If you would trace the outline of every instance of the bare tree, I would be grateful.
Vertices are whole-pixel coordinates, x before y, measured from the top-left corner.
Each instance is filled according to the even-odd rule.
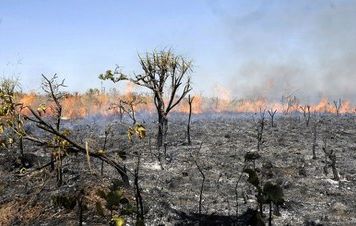
[[[66,94],[60,90],[64,87],[66,87],[64,84],[64,79],[58,83],[58,77],[55,73],[51,78],[47,78],[46,76],[42,74],[43,79],[42,84],[42,89],[49,97],[54,103],[54,106],[49,106],[53,110],[56,123],[55,124],[55,128],[57,132],[60,132],[61,121],[62,117],[62,107],[61,102],[63,98],[65,98]],[[59,147],[54,149],[51,155],[51,165],[52,171],[54,168],[54,159],[56,158],[57,168],[56,166],[57,174],[57,180],[58,186],[61,186],[63,179],[63,171],[62,164],[63,158],[65,154],[65,149],[61,143],[62,141],[56,135],[54,138],[55,145]]]
[[[317,128],[318,122],[316,121],[313,126],[313,142],[312,149],[313,157],[311,158],[315,159],[317,158],[316,155],[317,139]]]
[[[191,97],[189,94],[188,96],[189,112],[188,118],[187,129],[187,133],[188,145],[191,145],[190,127],[191,121],[192,109],[192,105],[194,98],[195,97]]]
[[[13,128],[16,133],[22,133],[23,139],[33,142],[37,145],[56,150],[55,158],[52,159],[50,163],[46,164],[26,173],[26,175],[49,166],[53,163],[59,161],[68,155],[67,154],[73,153],[77,154],[80,153],[101,160],[116,169],[120,175],[125,185],[129,187],[129,178],[127,173],[133,174],[111,156],[99,150],[95,150],[88,152],[86,145],[80,143],[71,138],[71,134],[68,130],[60,128],[62,107],[59,99],[64,95],[60,91],[60,87],[63,87],[63,80],[61,83],[57,83],[57,77],[55,76],[50,79],[44,76],[44,89],[49,91],[50,101],[54,102],[55,116],[55,123],[52,122],[52,117],[44,117],[39,110],[35,110],[30,106],[22,106],[29,111],[29,115],[21,115],[24,117],[23,121],[28,121],[32,122],[47,135],[51,137],[46,136],[42,137],[27,133],[25,131],[18,128]],[[61,176],[59,175],[58,179],[61,180]]]
[[[310,109],[311,109],[310,105],[306,105],[304,106],[300,106],[301,111],[302,109],[304,120],[305,118],[306,126],[308,127],[310,122],[311,114]]]
[[[141,194],[141,190],[139,184],[139,173],[141,158],[141,152],[139,152],[137,156],[137,159],[136,168],[134,172],[134,180],[135,190],[136,208],[136,225],[144,225],[144,210],[143,199]]]
[[[42,74],[43,79],[42,86],[43,91],[48,95],[49,95],[50,99],[54,101],[55,105],[50,107],[53,108],[56,121],[56,128],[59,132],[62,116],[62,106],[60,102],[66,95],[65,93],[60,91],[60,89],[66,87],[64,84],[64,78],[61,82],[57,82],[58,77],[56,73],[51,77],[53,78],[48,78],[44,75]]]
[[[284,96],[283,95],[282,100],[283,104],[285,101],[287,105],[287,109],[285,111],[286,115],[287,114],[293,111],[293,110],[297,110],[299,105],[299,101],[297,97],[291,94],[290,95]]]
[[[271,126],[274,127],[275,127],[274,121],[274,117],[277,111],[277,108],[276,110],[270,109],[272,110],[268,110],[268,114],[270,115],[271,119]]]
[[[335,100],[333,101],[336,113],[337,116],[339,116],[341,107],[342,107],[342,101],[340,97],[337,101]]]
[[[191,154],[191,158],[193,159],[194,163],[196,166],[198,170],[201,175],[202,179],[199,195],[199,204],[198,208],[199,220],[199,225],[202,225],[202,219],[203,195],[205,183],[206,177],[203,171],[203,169],[201,165],[199,165],[195,157]],[[198,153],[199,153],[202,147],[203,143],[200,143],[199,150],[198,148]]]
[[[263,136],[266,121],[265,118],[265,110],[260,109],[260,117],[257,122],[257,129],[256,127],[257,133],[257,151],[259,152],[261,149],[262,144],[264,143]]]
[[[105,154],[107,150],[108,137],[112,134],[112,125],[111,125],[107,127],[104,132],[104,140],[102,149],[98,151],[102,154]],[[101,176],[105,175],[104,174],[104,162],[102,159],[101,164],[101,168],[100,173],[101,171]]]
[[[120,120],[122,120],[123,113],[126,113],[132,121],[133,125],[135,125],[137,121],[136,118],[136,107],[141,104],[143,104],[145,103],[143,99],[140,95],[133,94],[128,97],[129,98],[123,99],[121,99],[118,104],[114,103],[110,106],[109,110],[118,109],[119,109],[120,115]]]
[[[170,50],[164,51],[153,51],[152,53],[148,53],[144,56],[138,56],[143,73],[141,74],[135,74],[130,78],[119,70],[117,66],[114,71],[110,70],[106,71],[105,74],[99,75],[99,78],[105,80],[110,80],[113,82],[118,82],[122,80],[128,80],[140,86],[150,89],[153,93],[154,102],[158,116],[158,123],[157,146],[161,147],[165,141],[168,128],[168,115],[171,110],[178,105],[183,98],[192,90],[191,86],[190,77],[187,75],[191,72],[192,64],[190,61],[181,56],[177,56]],[[178,90],[182,87],[184,88],[180,91]]]

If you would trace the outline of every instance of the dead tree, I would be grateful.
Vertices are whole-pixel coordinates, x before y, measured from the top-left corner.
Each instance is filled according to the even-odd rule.
[[[77,142],[70,137],[70,132],[66,130],[60,129],[61,117],[61,112],[62,108],[58,98],[62,96],[62,94],[58,94],[58,89],[63,86],[63,83],[58,83],[62,85],[59,85],[56,82],[56,76],[51,79],[45,79],[46,84],[45,89],[49,91],[51,99],[55,104],[54,109],[57,109],[55,117],[55,122],[53,125],[51,118],[43,117],[38,110],[33,110],[30,105],[24,107],[29,111],[30,115],[24,116],[24,120],[32,122],[41,130],[52,136],[52,139],[47,136],[42,138],[34,136],[30,134],[24,133],[23,136],[24,140],[31,141],[38,145],[46,148],[50,148],[59,151],[55,152],[60,156],[55,156],[51,162],[55,162],[60,161],[66,156],[71,153],[76,154],[80,153],[101,160],[110,165],[116,169],[120,175],[123,181],[124,185],[129,186],[129,178],[127,173],[132,173],[119,163],[114,160],[115,159],[99,150],[94,150],[89,152],[85,145]],[[44,166],[38,168],[41,169],[51,164],[47,164]],[[60,175],[57,179],[61,179]],[[16,132],[22,132],[21,130]]]
[[[339,116],[340,114],[340,110],[342,106],[342,101],[340,97],[337,101],[335,100],[333,101],[335,109],[336,115]]]
[[[307,128],[308,127],[310,122],[311,114],[310,108],[311,109],[310,105],[306,105],[304,106],[300,106],[301,111],[302,109],[304,119],[306,123]]]
[[[112,133],[111,126],[109,126],[109,127],[105,129],[104,135],[104,139],[103,148],[98,152],[102,152],[100,153],[105,154],[107,150],[106,151],[107,147],[107,144],[109,135]],[[104,162],[102,159],[101,164],[101,168],[100,173],[101,171],[101,176],[103,176],[104,172]]]
[[[238,190],[238,186],[241,180],[243,175],[244,175],[244,170],[245,170],[247,166],[245,163],[244,167],[243,167],[239,177],[235,185],[235,194],[236,210],[236,220],[238,220],[239,212],[239,205],[238,201],[239,197]]]
[[[270,115],[271,119],[271,126],[274,127],[275,127],[274,121],[274,117],[277,111],[277,108],[276,110],[270,109],[272,110],[268,110],[268,114]]]
[[[139,86],[145,87],[151,90],[153,94],[154,103],[158,114],[158,123],[157,146],[161,147],[166,140],[166,137],[168,129],[168,115],[171,110],[178,105],[183,98],[192,90],[191,85],[190,78],[188,75],[191,71],[192,66],[191,61],[186,60],[184,57],[175,55],[172,51],[166,51],[164,50],[159,52],[155,51],[151,53],[148,53],[144,56],[139,56],[140,65],[143,70],[143,74],[136,74],[130,78],[119,70],[117,66],[114,71],[110,70],[106,71],[105,74],[99,75],[99,78],[105,80],[110,80],[113,82],[118,82],[122,80],[128,80]],[[183,91],[179,92],[180,87],[183,87]]]
[[[261,149],[262,144],[264,143],[263,136],[265,124],[266,123],[265,118],[265,110],[260,110],[260,117],[257,122],[257,140],[257,151],[259,152]]]
[[[85,207],[85,193],[84,189],[81,189],[77,195],[77,202],[78,206],[79,224],[77,225],[82,226],[83,224],[83,214]]]
[[[52,78],[48,78],[42,74],[43,80],[42,85],[42,89],[49,97],[54,103],[54,106],[50,106],[54,112],[55,126],[56,131],[60,131],[61,122],[62,116],[62,110],[61,100],[67,95],[59,90],[66,86],[64,84],[64,79],[60,82],[57,81],[58,77],[55,73]],[[57,158],[57,168],[56,166],[57,174],[57,182],[58,186],[61,186],[63,179],[63,173],[62,164],[63,158],[65,154],[65,151],[60,142],[62,142],[55,136],[54,141],[58,148],[54,149],[51,155],[51,163],[52,161],[51,167],[53,171],[54,167],[54,158]]]
[[[189,94],[188,96],[189,112],[188,118],[187,129],[187,133],[188,145],[191,145],[190,127],[191,121],[192,109],[192,105],[194,98],[195,97],[191,97]]]
[[[282,98],[282,102],[287,102],[287,108],[285,112],[287,114],[291,112],[292,112],[293,108],[294,110],[298,109],[299,103],[299,101],[296,96],[290,95],[286,96],[283,96]]]
[[[144,225],[144,212],[143,199],[141,194],[141,190],[139,186],[139,173],[141,157],[141,153],[138,153],[137,159],[136,168],[134,172],[134,179],[135,191],[136,209],[136,225]]]
[[[199,194],[199,203],[198,207],[199,221],[199,225],[202,225],[202,207],[203,195],[205,183],[206,178],[201,166],[199,165],[197,161],[192,154],[191,156],[198,170],[202,177],[202,181]],[[199,152],[200,151],[202,147],[202,143],[201,143],[199,148]]]
[[[313,156],[312,159],[316,159],[317,158],[316,155],[317,139],[317,128],[318,122],[315,122],[313,126],[313,139],[312,152]]]
[[[121,99],[118,104],[111,104],[110,108],[108,109],[119,109],[120,115],[120,121],[122,121],[123,113],[126,113],[132,121],[133,126],[134,125],[137,123],[136,116],[136,107],[141,104],[143,104],[145,103],[143,99],[140,95],[133,94],[128,97],[129,98]]]
[[[34,110],[30,107],[27,107],[31,113],[31,116],[27,116],[26,119],[35,123],[38,128],[48,133],[57,137],[66,143],[66,150],[68,153],[72,153],[76,154],[80,153],[85,155],[89,154],[89,156],[103,161],[109,165],[110,165],[116,169],[120,175],[123,181],[124,185],[129,186],[129,178],[127,173],[130,172],[126,168],[117,162],[111,157],[105,154],[100,152],[100,150],[87,152],[87,148],[83,145],[75,141],[70,138],[69,134],[65,133],[66,132],[56,130],[56,128],[44,119]],[[52,145],[49,141],[34,137],[26,134],[23,139],[29,140],[38,144],[39,145],[52,148],[56,148],[58,146]]]

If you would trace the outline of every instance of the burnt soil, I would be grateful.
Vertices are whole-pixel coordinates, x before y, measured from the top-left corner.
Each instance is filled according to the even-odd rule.
[[[192,145],[186,145],[186,115],[176,114],[170,117],[169,130],[165,147],[158,151],[155,145],[155,133],[158,127],[151,116],[138,116],[138,121],[142,121],[147,130],[147,137],[141,140],[136,137],[130,142],[127,136],[127,130],[130,124],[111,118],[90,117],[86,119],[65,121],[63,127],[70,129],[72,138],[82,144],[88,143],[90,150],[99,150],[104,141],[104,129],[110,125],[113,132],[108,138],[107,153],[133,173],[137,162],[137,154],[141,154],[139,181],[145,208],[145,225],[198,225],[200,219],[202,225],[247,225],[257,206],[255,188],[247,182],[248,175],[241,172],[246,167],[253,168],[253,162],[245,162],[244,156],[247,152],[256,151],[257,143],[256,137],[259,114],[225,114],[194,115],[191,127]],[[280,216],[273,215],[273,225],[356,225],[356,115],[314,115],[308,127],[301,114],[276,116],[275,127],[271,126],[269,117],[267,114],[262,148],[259,152],[261,157],[254,162],[262,184],[270,180],[283,188],[285,202],[280,208]],[[90,158],[90,168],[85,155],[68,155],[63,161],[64,183],[59,188],[56,183],[56,173],[48,167],[38,170],[33,169],[49,162],[51,151],[25,141],[25,156],[20,159],[17,147],[2,148],[0,155],[0,225],[78,225],[78,205],[75,198],[82,190],[84,206],[83,215],[84,225],[108,225],[111,219],[109,210],[105,209],[105,202],[98,194],[98,190],[108,191],[113,179],[120,179],[118,172],[108,165],[104,164],[104,175],[100,173],[101,161]],[[324,168],[328,161],[322,149],[324,139],[327,139],[327,148],[336,152],[336,166],[340,176],[340,181],[335,181],[331,170],[325,175]],[[202,216],[198,215],[199,197],[202,180],[197,164],[201,168],[205,178],[202,206]],[[313,125],[317,121],[317,136],[316,159],[312,159]],[[68,206],[60,205],[53,200],[58,196],[74,198],[74,203]],[[122,188],[125,196],[135,207],[134,188]],[[26,130],[38,136],[47,136],[33,125],[27,125]],[[135,215],[124,216],[128,225],[134,225]],[[97,202],[103,206],[103,213],[98,213]],[[268,205],[264,205],[264,213],[268,216]],[[235,191],[236,183],[241,175],[241,179]]]

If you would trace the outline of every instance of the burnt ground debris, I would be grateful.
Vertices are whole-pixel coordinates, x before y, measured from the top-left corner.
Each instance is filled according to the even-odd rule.
[[[228,113],[220,114],[207,113],[193,116],[191,127],[192,145],[187,145],[186,134],[186,114],[175,114],[171,116],[166,146],[166,155],[161,157],[161,164],[158,160],[158,152],[154,145],[156,125],[151,115],[140,115],[136,116],[146,127],[149,135],[143,140],[135,140],[132,144],[127,138],[127,130],[129,123],[121,122],[114,118],[91,117],[84,119],[64,121],[64,126],[72,131],[75,140],[88,142],[92,146],[100,146],[106,125],[111,124],[113,132],[107,147],[108,153],[124,163],[128,170],[134,170],[136,161],[133,155],[139,151],[142,155],[139,180],[144,202],[146,225],[199,225],[246,225],[251,224],[257,205],[254,188],[247,182],[247,175],[243,175],[237,187],[237,199],[235,187],[246,163],[244,157],[246,153],[256,150],[256,114],[244,114]],[[356,115],[347,115],[319,114],[312,119],[318,118],[316,159],[312,159],[313,133],[312,126],[307,127],[300,114],[293,115],[278,115],[275,119],[276,126],[272,127],[268,118],[260,157],[254,163],[263,181],[273,181],[283,188],[285,202],[280,208],[280,216],[273,215],[273,225],[356,225],[356,170],[354,166],[356,161]],[[107,190],[113,179],[119,179],[117,172],[109,166],[105,166],[103,176],[100,175],[101,161],[91,159],[91,170],[84,155],[69,155],[63,160],[64,180],[62,187],[57,187],[54,172],[50,172],[48,167],[26,174],[49,161],[49,151],[25,142],[25,155],[20,158],[15,146],[0,151],[0,225],[78,225],[78,207],[75,200],[80,191],[84,190],[85,203],[86,207],[83,213],[84,222],[88,225],[107,225],[110,220],[110,214],[106,209],[101,216],[96,207],[96,203],[105,203],[97,194],[97,190]],[[327,160],[322,149],[323,139],[328,136],[328,147],[335,150],[340,181],[333,180],[332,172],[325,176],[324,169]],[[202,204],[202,215],[198,216],[199,191],[202,179],[193,159],[199,163],[206,176]],[[128,200],[134,204],[134,193],[129,189],[124,192]],[[27,129],[34,133],[42,133],[32,125],[28,125]],[[128,225],[134,224],[135,216],[126,216]],[[119,157],[119,153],[126,155],[125,161]],[[269,206],[265,205],[264,210],[266,215]],[[236,203],[238,203],[238,218],[236,214]]]

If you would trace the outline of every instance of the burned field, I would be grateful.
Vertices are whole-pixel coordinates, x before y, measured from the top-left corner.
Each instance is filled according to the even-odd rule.
[[[124,74],[118,66],[99,75],[99,79],[115,83],[123,81],[130,85],[124,94],[91,88],[84,94],[63,92],[66,85],[56,74],[51,77],[42,76],[41,93],[24,93],[19,90],[17,80],[3,79],[0,83],[0,127],[1,135],[0,178],[0,221],[1,225],[170,225],[308,225],[354,224],[356,203],[352,198],[355,194],[356,172],[353,168],[356,136],[355,109],[350,101],[340,99],[332,104],[325,98],[318,104],[303,106],[295,95],[284,96],[281,103],[271,103],[266,98],[232,100],[226,97],[218,98],[207,98],[189,95],[192,89],[190,77],[191,61],[164,49],[138,57],[143,73]],[[149,90],[147,94],[134,92],[131,84]]]
[[[129,120],[125,118],[121,121],[115,117],[92,117],[83,119],[62,121],[62,128],[69,130],[71,139],[86,146],[88,152],[101,149],[105,142],[105,154],[124,166],[128,173],[130,186],[123,185],[121,176],[112,166],[95,157],[81,153],[67,153],[62,160],[62,184],[58,187],[57,172],[46,165],[50,160],[50,151],[29,141],[24,140],[24,154],[20,156],[17,146],[10,146],[1,150],[0,163],[0,225],[77,225],[80,218],[85,225],[107,225],[115,218],[117,226],[121,218],[129,225],[137,223],[137,212],[142,211],[146,225],[257,225],[261,219],[257,213],[259,209],[258,187],[263,187],[263,194],[267,193],[265,184],[269,183],[282,191],[283,202],[271,204],[273,212],[271,216],[273,225],[350,225],[356,224],[355,208],[356,182],[355,158],[356,144],[356,118],[354,114],[313,114],[308,127],[302,113],[284,114],[276,114],[272,128],[270,115],[255,114],[221,113],[205,113],[193,115],[191,125],[191,145],[187,144],[186,130],[187,122],[187,114],[171,114],[167,139],[162,148],[157,149],[155,145],[157,125],[154,115],[137,115],[137,119],[146,128],[146,136],[141,139],[135,135],[129,140],[127,134],[128,129],[132,126]],[[42,137],[48,136],[33,123],[28,123],[25,127],[27,133]],[[262,206],[264,222],[268,222],[270,205],[266,199]],[[252,170],[258,178],[258,186],[253,181]],[[262,120],[263,124],[262,139],[260,137]],[[137,197],[137,187],[141,198]]]

